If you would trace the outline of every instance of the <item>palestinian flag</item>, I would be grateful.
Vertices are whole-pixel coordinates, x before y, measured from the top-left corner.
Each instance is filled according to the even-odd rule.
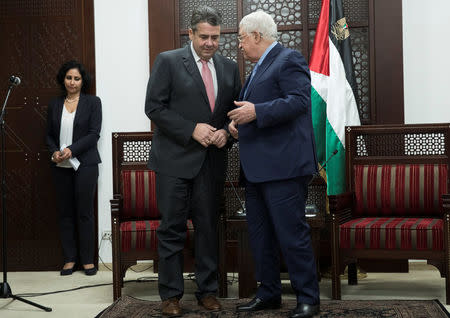
[[[341,0],[322,0],[322,6],[312,51],[310,62],[312,89],[311,99],[312,103],[312,116],[315,135],[317,156],[320,166],[324,165],[327,159],[329,159],[324,168],[326,172],[327,190],[329,196],[345,192],[345,126],[360,125],[360,121],[356,101],[357,94],[353,68],[349,30],[344,14]]]

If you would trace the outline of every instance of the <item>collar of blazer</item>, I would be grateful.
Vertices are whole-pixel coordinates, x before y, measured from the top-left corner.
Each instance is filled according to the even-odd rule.
[[[75,127],[80,117],[80,114],[83,110],[85,105],[86,99],[86,98],[85,94],[81,93],[80,92],[80,97],[78,103],[74,120],[73,126]],[[65,99],[62,95],[59,99],[57,113],[57,121],[59,125],[58,130],[59,131],[60,130],[61,120],[62,113],[64,105],[64,99]]]
[[[187,70],[191,75],[194,80],[197,84],[204,98],[207,107],[210,111],[209,101],[207,96],[206,89],[196,63],[193,56],[189,45],[187,45],[184,50],[182,54],[183,62]],[[220,105],[219,100],[222,91],[221,86],[223,82],[223,64],[216,53],[213,57],[215,72],[216,70],[216,75],[218,88],[218,92],[215,101],[215,106],[214,111]]]
[[[262,63],[258,68],[256,73],[253,78],[251,84],[248,88],[246,94],[246,96],[241,96],[241,100],[242,98],[246,99],[250,94],[255,85],[258,81],[258,80],[262,75],[275,60],[276,58],[279,54],[284,48],[280,43],[277,43],[270,51],[264,59]],[[243,89],[242,90],[242,94],[243,94],[250,78],[250,76],[248,76],[248,77],[245,84]]]

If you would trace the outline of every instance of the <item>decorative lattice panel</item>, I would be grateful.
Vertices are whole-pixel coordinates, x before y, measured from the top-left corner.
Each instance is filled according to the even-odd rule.
[[[382,136],[373,134],[369,134],[365,135],[357,135],[356,142],[356,150],[357,156],[404,156],[404,136],[401,134],[383,134]]]
[[[232,33],[234,34],[222,34],[220,38],[220,42],[218,50],[219,54],[228,58],[236,62],[237,62],[238,46],[237,33]]]
[[[355,77],[357,88],[357,103],[359,110],[360,118],[363,120],[371,120],[370,103],[370,80],[369,73],[370,75],[369,46],[369,35],[368,28],[355,28],[351,30],[351,35],[352,51]]]
[[[351,23],[368,24],[369,12],[369,1],[365,0],[366,1],[356,0],[343,0],[344,13],[348,18],[348,22]]]
[[[369,8],[369,1],[353,0],[343,0],[344,13],[351,28],[351,23],[368,24]],[[314,24],[318,23],[319,18],[320,14],[322,0],[308,0],[308,17],[309,23]]]
[[[56,0],[2,0],[0,3],[0,16],[68,16],[72,15],[74,10],[75,6],[74,0],[69,1],[69,0],[64,1]]]
[[[244,76],[245,74],[244,78],[247,79],[248,75],[249,77],[255,65],[255,63],[252,63],[247,60],[245,60],[244,65]]]
[[[322,184],[324,185],[310,185],[308,188],[308,195],[307,199],[306,204],[312,204],[316,205],[318,209],[320,214],[325,215],[326,213],[326,199],[327,201],[326,192],[326,184]]]
[[[318,23],[319,18],[320,14],[322,0],[309,0],[308,3],[308,20],[310,24],[313,24]]]
[[[316,34],[316,30],[315,29],[313,30],[309,30],[309,53],[308,57],[309,55],[308,61],[309,61],[311,56],[314,40]]]
[[[239,152],[239,143],[234,143],[232,147],[228,150],[227,157],[227,181],[235,181],[235,182],[239,180],[240,165]]]
[[[445,137],[443,133],[418,133],[408,134],[394,134],[372,135],[358,135],[356,138],[356,155],[361,157],[368,156],[406,156],[435,155],[445,155]]]
[[[297,30],[298,31],[288,31],[278,32],[278,41],[283,44],[283,46],[296,50],[303,53],[301,43],[302,45],[302,32]]]
[[[405,142],[405,154],[410,155],[441,155],[445,154],[445,138],[443,133],[423,133],[419,134],[407,134],[404,136]]]
[[[245,189],[242,187],[236,187],[233,189],[234,188],[226,186],[224,191],[225,199],[225,207],[226,215],[228,216],[232,216],[236,215],[237,212],[242,212],[243,208],[243,205],[245,205]]]
[[[301,24],[301,2],[297,0],[279,0],[277,1],[273,0],[243,0],[244,15],[255,11],[261,9],[270,14],[271,14],[278,26],[279,25],[297,25]]]
[[[222,17],[222,28],[236,28],[238,24],[237,17],[237,5],[236,1],[232,0],[179,0],[179,9],[180,15],[179,19],[180,25],[181,30],[185,30],[190,28],[190,22],[193,10],[198,7],[202,5],[207,5],[216,9],[221,13]]]
[[[123,157],[122,162],[128,162],[126,163],[137,162],[147,162],[149,159],[149,154],[151,145],[151,141],[128,141],[123,143]]]

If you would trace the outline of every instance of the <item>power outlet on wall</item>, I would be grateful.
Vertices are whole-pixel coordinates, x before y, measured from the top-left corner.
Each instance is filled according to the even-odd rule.
[[[111,241],[112,239],[112,235],[110,230],[105,230],[107,231],[103,231],[102,237],[102,241],[103,240]]]

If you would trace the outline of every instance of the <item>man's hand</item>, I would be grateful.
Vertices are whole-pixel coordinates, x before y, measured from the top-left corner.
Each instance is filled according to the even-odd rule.
[[[235,101],[235,105],[239,107],[231,111],[227,114],[230,119],[236,123],[234,124],[245,124],[250,122],[256,119],[256,115],[255,108],[254,104],[247,101],[243,101],[239,102]]]
[[[229,123],[228,128],[230,133],[233,138],[238,139],[239,135],[238,137],[238,130],[234,121],[233,120]]]
[[[207,147],[212,143],[212,140],[214,133],[217,129],[205,123],[198,123],[195,128],[192,134],[193,139],[194,139],[202,145],[202,146]]]
[[[220,129],[220,130],[215,131],[212,138],[211,139],[211,143],[215,145],[218,148],[222,148],[227,142],[228,137],[228,133],[224,129]]]

